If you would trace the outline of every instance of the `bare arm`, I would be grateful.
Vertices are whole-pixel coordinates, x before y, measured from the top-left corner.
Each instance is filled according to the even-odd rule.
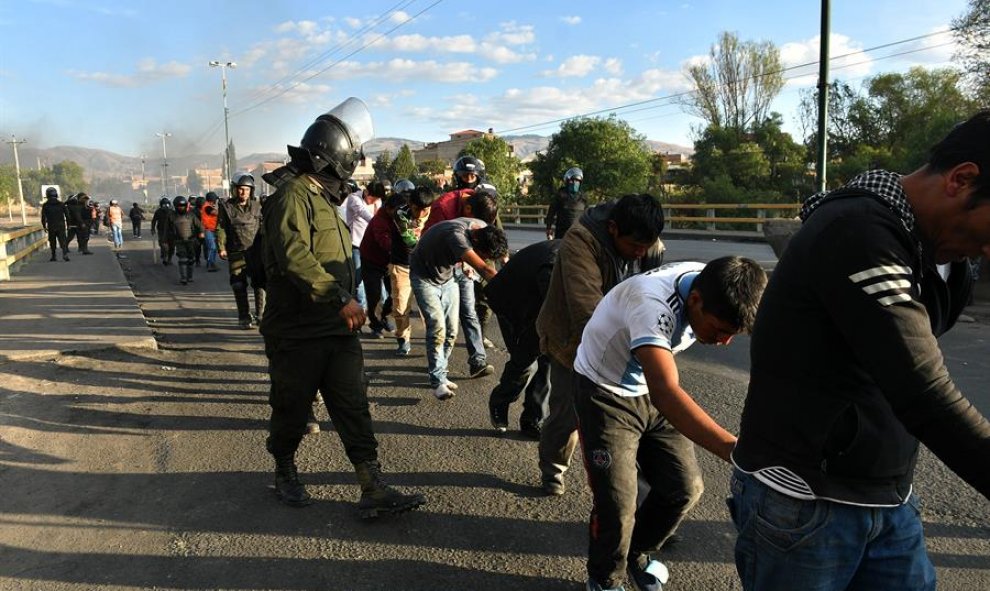
[[[461,260],[479,272],[486,280],[490,280],[496,275],[497,271],[493,266],[489,265],[473,250],[467,250],[462,256]]]
[[[736,437],[727,431],[708,415],[679,384],[679,376],[674,356],[669,350],[654,346],[643,346],[635,349],[634,354],[643,368],[649,391],[650,398],[655,407],[667,418],[674,427],[689,439],[710,452],[726,461],[730,461],[730,455],[735,445]]]

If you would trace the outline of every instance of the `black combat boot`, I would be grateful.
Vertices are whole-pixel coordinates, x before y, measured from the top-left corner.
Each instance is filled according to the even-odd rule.
[[[299,479],[297,470],[294,460],[294,454],[275,456],[276,469],[275,474],[275,492],[277,496],[284,504],[294,507],[303,507],[312,503],[312,499]]]
[[[246,289],[234,289],[233,291],[237,310],[239,327],[243,329],[251,329],[251,317],[248,297]]]
[[[255,325],[260,325],[261,320],[263,315],[266,303],[266,293],[264,289],[260,288],[254,288],[255,315],[252,320]]]
[[[377,461],[368,461],[355,465],[355,469],[362,493],[359,503],[359,513],[361,518],[375,518],[381,513],[388,513],[395,514],[418,508],[425,503],[425,497],[420,494],[406,495],[387,485],[382,481],[380,465]]]

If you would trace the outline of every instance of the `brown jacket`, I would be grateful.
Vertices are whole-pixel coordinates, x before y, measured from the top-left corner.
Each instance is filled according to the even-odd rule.
[[[611,244],[604,244],[600,238],[602,231],[595,232],[588,226],[605,222],[594,217],[595,208],[585,213],[579,221],[573,224],[565,235],[551,276],[549,288],[535,325],[540,338],[540,349],[562,365],[572,367],[583,330],[598,303],[610,289],[629,276],[660,266],[663,257],[664,245],[659,239],[642,259],[630,263],[624,277],[614,263]]]

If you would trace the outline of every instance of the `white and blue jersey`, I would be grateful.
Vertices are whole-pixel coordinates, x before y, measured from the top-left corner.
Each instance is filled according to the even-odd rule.
[[[619,396],[632,397],[648,394],[648,389],[642,367],[632,352],[640,346],[655,346],[667,349],[675,354],[686,349],[696,341],[695,336],[686,317],[685,304],[695,278],[706,265],[696,262],[681,262],[668,264],[625,280],[610,291],[599,303],[584,330],[573,368],[600,387]]]

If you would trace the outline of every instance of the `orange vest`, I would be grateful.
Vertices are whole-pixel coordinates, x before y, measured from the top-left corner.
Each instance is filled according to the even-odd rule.
[[[206,231],[216,231],[218,219],[218,210],[216,205],[212,206],[213,210],[213,214],[207,214],[206,209],[209,204],[205,204],[200,210],[201,221]]]

